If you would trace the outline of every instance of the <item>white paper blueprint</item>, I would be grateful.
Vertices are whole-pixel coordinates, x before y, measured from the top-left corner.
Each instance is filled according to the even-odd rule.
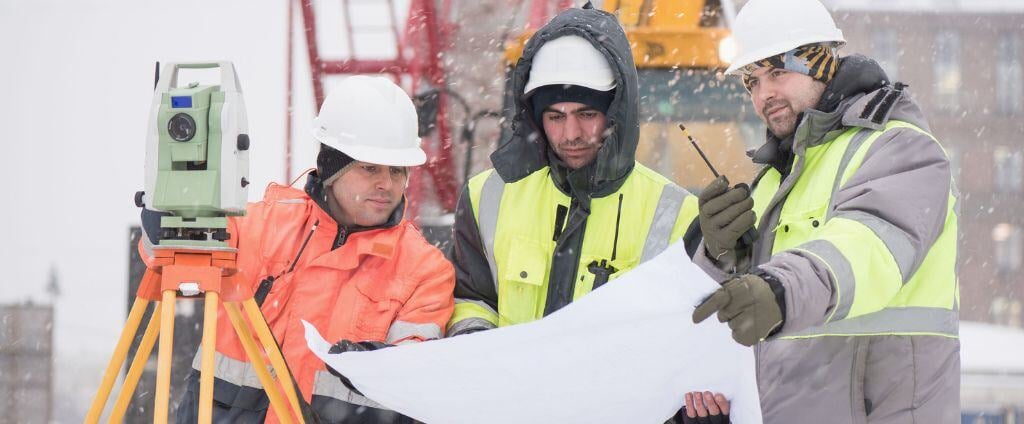
[[[356,387],[368,397],[399,412],[427,423],[662,423],[682,406],[685,392],[709,390],[722,393],[731,400],[731,421],[740,424],[761,423],[752,350],[732,341],[728,327],[713,317],[696,326],[690,317],[695,306],[719,286],[687,258],[681,244],[675,244],[664,253],[542,320],[446,339],[406,345],[369,352],[326,354],[330,346],[310,324],[305,323],[309,349],[351,380]]]

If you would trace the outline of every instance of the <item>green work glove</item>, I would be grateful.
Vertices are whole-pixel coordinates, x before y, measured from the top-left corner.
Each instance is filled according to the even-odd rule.
[[[753,208],[754,203],[749,188],[744,184],[739,184],[735,187],[730,188],[726,176],[720,176],[703,189],[698,197],[699,218],[699,224],[703,234],[704,244],[709,256],[717,261],[730,252],[735,253],[738,242],[745,232],[754,226],[756,217]]]
[[[745,346],[751,346],[769,336],[775,330],[781,327],[784,317],[784,303],[783,286],[771,277],[745,274],[728,281],[695,309],[692,317],[695,324],[703,321],[717,311],[719,322],[727,322],[732,331],[733,338],[739,343]]]

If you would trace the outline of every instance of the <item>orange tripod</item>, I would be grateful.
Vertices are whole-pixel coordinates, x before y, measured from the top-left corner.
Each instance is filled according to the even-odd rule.
[[[236,277],[236,249],[223,247],[169,246],[155,246],[154,262],[145,273],[121,335],[85,421],[90,424],[98,422],[114,385],[119,369],[126,359],[130,344],[137,331],[149,302],[157,303],[109,418],[110,423],[120,423],[158,336],[159,340],[158,362],[153,423],[167,423],[169,399],[175,302],[179,297],[204,297],[204,318],[201,351],[199,410],[198,422],[211,423],[212,417],[214,368],[218,304],[223,304],[236,334],[239,338],[276,415],[284,423],[305,422],[293,382],[280,350],[249,289],[240,285]],[[275,375],[270,372],[256,341],[262,344]],[[248,318],[248,325],[242,314],[239,303]]]

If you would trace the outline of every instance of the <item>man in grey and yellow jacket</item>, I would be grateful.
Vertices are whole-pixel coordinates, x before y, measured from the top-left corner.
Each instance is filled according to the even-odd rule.
[[[890,83],[876,62],[859,55],[838,59],[835,51],[845,43],[827,10],[816,0],[750,0],[739,13],[733,26],[740,53],[728,73],[742,76],[756,110],[768,127],[767,142],[753,153],[754,162],[766,165],[753,183],[752,200],[738,195],[726,196],[724,181],[716,181],[701,194],[701,224],[706,238],[694,260],[719,266],[723,287],[694,311],[695,322],[717,313],[719,321],[728,322],[738,343],[755,346],[761,403],[766,423],[820,422],[839,423],[959,423],[959,368],[957,254],[957,196],[947,157],[902,83]],[[752,208],[760,237],[749,247],[736,242],[735,233],[720,228]]]

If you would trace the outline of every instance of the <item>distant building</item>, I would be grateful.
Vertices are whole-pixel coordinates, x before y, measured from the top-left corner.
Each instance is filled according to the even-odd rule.
[[[17,424],[46,423],[50,422],[53,400],[53,380],[51,375],[53,368],[53,339],[52,335],[54,311],[52,305],[36,305],[30,302],[23,304],[0,305],[0,424]]]
[[[845,53],[862,53],[879,61],[892,79],[907,83],[928,118],[933,134],[940,140],[950,156],[954,174],[961,193],[960,250],[961,319],[1021,327],[1024,298],[1024,230],[1024,55],[1024,2],[980,0],[884,0],[826,0],[848,42]]]

